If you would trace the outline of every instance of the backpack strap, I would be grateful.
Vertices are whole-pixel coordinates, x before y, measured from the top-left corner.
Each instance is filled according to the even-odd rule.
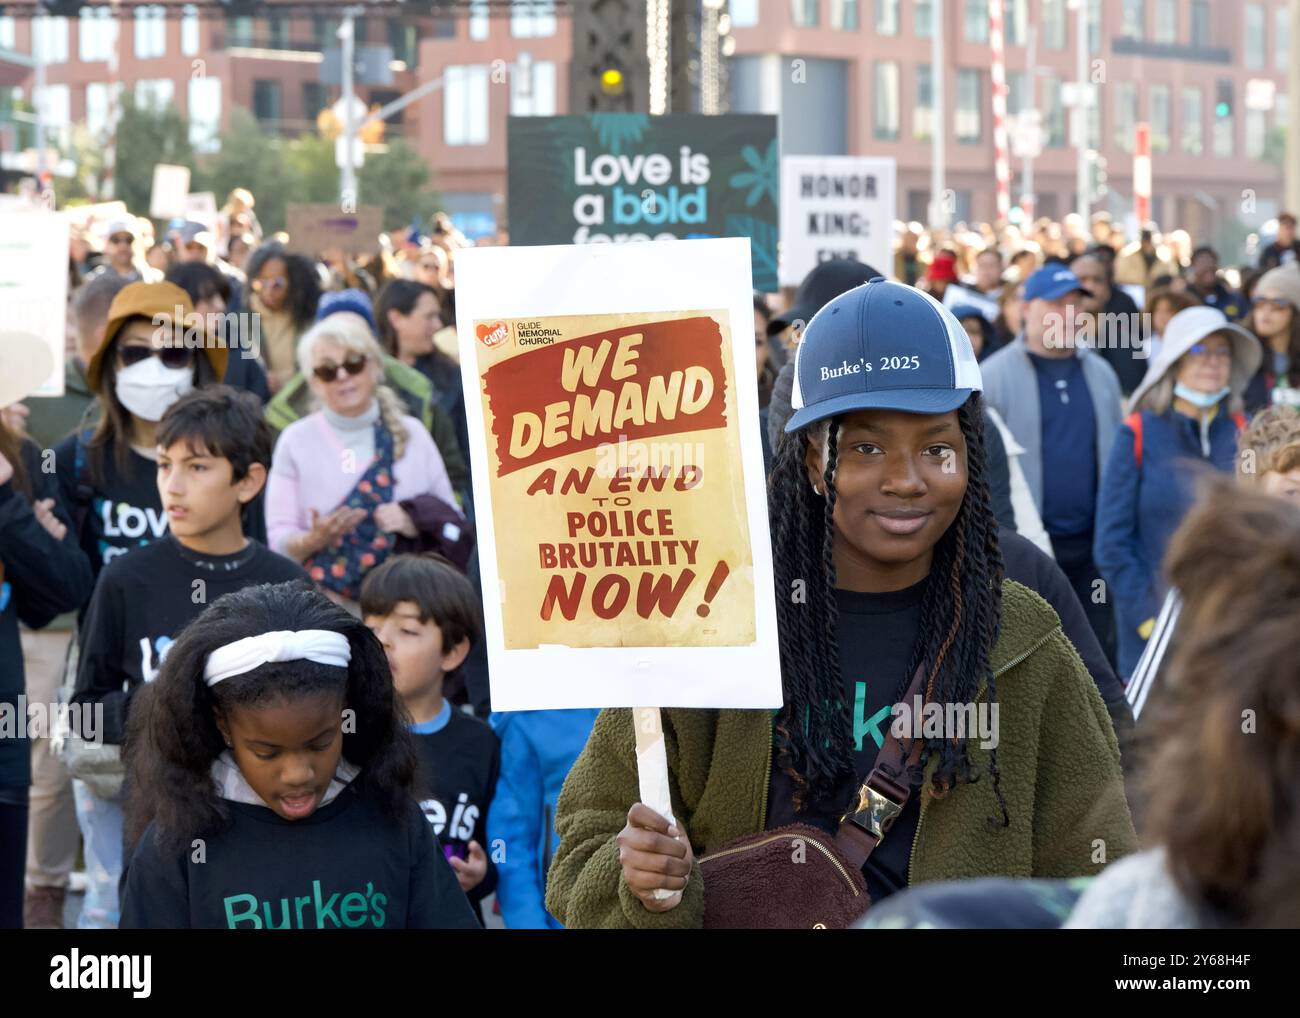
[[[1135,411],[1125,418],[1124,422],[1134,434],[1134,458],[1137,466],[1141,469],[1143,457],[1143,430],[1142,417],[1140,411]]]
[[[72,515],[78,539],[84,531],[85,521],[90,509],[94,494],[94,490],[90,480],[87,447],[88,440],[92,433],[89,428],[77,434],[75,443],[74,470],[74,503],[72,507]]]

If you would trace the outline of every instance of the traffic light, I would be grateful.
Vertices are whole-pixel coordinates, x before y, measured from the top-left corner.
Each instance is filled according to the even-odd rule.
[[[575,0],[572,6],[573,54],[571,65],[571,110],[576,113],[599,112],[647,112],[649,99],[649,67],[647,55],[647,18],[645,4],[627,0]]]
[[[1215,115],[1217,119],[1224,120],[1230,118],[1233,112],[1233,83],[1231,79],[1218,79],[1216,85],[1216,94]]]

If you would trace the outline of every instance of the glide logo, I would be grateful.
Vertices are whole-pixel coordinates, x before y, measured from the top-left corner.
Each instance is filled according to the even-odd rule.
[[[345,894],[337,892],[325,899],[320,880],[313,880],[312,894],[279,899],[278,906],[272,901],[262,901],[250,893],[236,894],[223,899],[228,929],[296,929],[357,928],[368,925],[375,928],[382,928],[386,921],[387,895],[375,891],[372,883],[366,883],[364,893],[357,891]]]

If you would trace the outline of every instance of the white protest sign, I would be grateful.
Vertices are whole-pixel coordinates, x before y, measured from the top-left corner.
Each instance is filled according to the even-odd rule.
[[[987,296],[976,291],[959,284],[949,284],[945,289],[942,302],[944,306],[950,309],[963,305],[975,307],[991,323],[995,322],[999,313],[999,306],[996,298]]]
[[[210,230],[214,229],[217,222],[218,212],[214,192],[199,192],[186,195],[184,202],[183,217],[188,220],[200,223]]]
[[[780,281],[782,285],[797,285],[817,263],[834,258],[853,259],[869,265],[892,278],[892,234],[895,215],[896,161],[892,158],[845,156],[786,156],[782,161]]]
[[[165,220],[183,217],[186,211],[186,199],[189,192],[191,171],[186,166],[158,164],[154,167],[149,214],[152,218]]]
[[[742,238],[681,241],[673,244],[585,245],[467,249],[457,252],[457,322],[470,440],[493,706],[499,710],[593,707],[778,708],[782,700],[754,358],[751,351],[752,303],[749,241]]]
[[[50,350],[52,369],[34,396],[61,396],[64,392],[64,355],[67,339],[67,300],[69,241],[69,220],[64,214],[43,210],[0,212],[0,331],[36,334]]]

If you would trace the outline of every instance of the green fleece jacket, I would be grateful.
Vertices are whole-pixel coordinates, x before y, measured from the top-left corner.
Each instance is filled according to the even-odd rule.
[[[909,883],[980,877],[1069,877],[1092,874],[1138,847],[1124,791],[1117,740],[1101,697],[1052,608],[1034,592],[1012,580],[1004,582],[1002,634],[991,656],[999,704],[997,762],[1011,826],[1003,828],[991,778],[961,785],[939,800],[920,787],[920,817],[910,857]],[[556,828],[561,840],[549,870],[546,908],[567,927],[699,928],[702,924],[705,887],[697,860],[736,839],[765,829],[775,711],[666,709],[662,713],[674,814],[690,839],[696,860],[679,906],[665,913],[649,913],[623,881],[616,838],[638,798],[634,730],[629,710],[613,709],[600,713],[587,744],[568,775],[557,806]],[[973,763],[988,763],[976,740],[969,745]]]

